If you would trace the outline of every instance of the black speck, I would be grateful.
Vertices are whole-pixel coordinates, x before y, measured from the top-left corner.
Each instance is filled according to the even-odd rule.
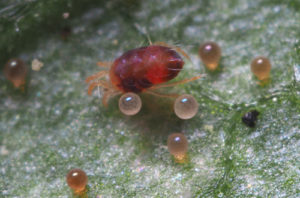
[[[253,126],[254,128],[257,120],[257,116],[261,113],[257,112],[259,111],[254,110],[247,112],[242,118],[242,122],[248,126],[253,128]]]

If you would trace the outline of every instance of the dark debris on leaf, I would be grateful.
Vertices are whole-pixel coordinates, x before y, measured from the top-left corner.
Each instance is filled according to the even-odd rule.
[[[66,26],[62,28],[61,33],[61,38],[66,41],[71,34],[72,32],[71,27],[67,26]]]
[[[257,117],[260,113],[256,110],[252,110],[250,111],[245,114],[244,115],[242,118],[242,122],[248,126],[249,127],[253,127],[251,128],[255,127],[256,121],[257,121]]]

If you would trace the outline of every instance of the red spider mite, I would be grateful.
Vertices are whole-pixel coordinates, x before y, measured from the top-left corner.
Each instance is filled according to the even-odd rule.
[[[113,62],[98,62],[97,66],[109,68],[109,70],[104,70],[97,73],[86,78],[86,83],[89,83],[88,94],[91,95],[93,90],[98,86],[103,87],[105,91],[102,100],[104,106],[107,106],[108,99],[113,96],[121,93],[132,92],[137,93],[144,92],[155,95],[171,97],[178,96],[177,94],[161,94],[154,91],[153,90],[164,87],[168,87],[189,82],[201,78],[202,75],[172,83],[166,84],[161,84],[171,80],[176,77],[183,67],[184,61],[177,52],[189,59],[188,55],[184,51],[177,47],[170,46],[164,43],[160,42],[155,44],[130,50],[126,52]],[[106,76],[110,77],[104,81],[100,79]]]

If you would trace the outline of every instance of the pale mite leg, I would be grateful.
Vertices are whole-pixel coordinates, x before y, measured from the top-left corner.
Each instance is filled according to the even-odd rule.
[[[105,107],[109,106],[108,105],[108,100],[112,97],[121,93],[120,91],[115,89],[115,88],[111,86],[109,82],[101,81],[97,81],[99,82],[92,82],[89,86],[88,91],[88,95],[91,95],[94,88],[101,86],[102,87],[105,89],[102,99],[102,102]]]
[[[104,77],[104,76],[108,74],[108,71],[106,70],[102,71],[101,71],[97,73],[87,77],[85,81],[87,83],[88,83],[93,80]]]
[[[164,94],[153,91],[147,90],[144,92],[155,96],[164,97],[172,98],[176,98],[181,95],[177,94]]]
[[[105,91],[103,96],[102,98],[102,102],[105,107],[106,107],[108,106],[108,102],[110,98],[121,93],[120,91],[111,89],[112,90]]]
[[[163,84],[155,85],[149,88],[149,90],[153,90],[161,88],[169,87],[181,84],[183,84],[199,79],[205,76],[204,74],[197,76],[187,79],[186,79],[179,81],[171,83],[165,84]]]
[[[108,68],[114,63],[112,62],[97,62],[97,64],[99,67],[103,67]]]
[[[85,83],[90,83],[88,89],[88,95],[91,95],[93,91],[96,87],[102,87],[105,89],[104,92],[102,99],[102,102],[105,107],[109,106],[108,105],[108,100],[112,97],[116,95],[122,93],[114,87],[109,80],[98,80],[108,75],[109,71],[110,70],[103,70],[105,71],[101,71],[93,75],[87,77],[85,81],[87,82]],[[99,67],[110,68],[113,63],[111,62],[97,62],[97,64]],[[93,81],[95,82],[90,82]]]
[[[112,88],[107,82],[101,81],[96,81],[98,82],[94,82],[90,83],[88,90],[88,95],[91,95],[93,90],[94,90],[95,87],[100,86],[105,88],[109,90],[113,89]]]

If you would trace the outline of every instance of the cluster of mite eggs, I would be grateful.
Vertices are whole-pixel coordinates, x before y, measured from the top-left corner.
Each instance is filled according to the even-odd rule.
[[[169,136],[167,142],[169,152],[175,157],[176,162],[181,163],[185,161],[186,161],[187,156],[188,144],[186,137],[181,133],[174,133],[170,135]],[[66,177],[66,179],[68,186],[72,189],[75,194],[80,195],[84,195],[86,191],[86,187],[88,180],[88,178],[86,174],[83,170],[77,168],[69,171]]]
[[[11,59],[6,64],[4,68],[4,73],[7,79],[13,83],[14,87],[24,90],[24,86],[26,81],[27,69],[23,61],[19,59]],[[184,120],[193,118],[197,114],[198,108],[197,100],[191,95],[184,94],[182,95],[178,95],[174,101],[173,109],[176,116]],[[199,55],[203,63],[209,71],[214,71],[218,68],[221,55],[221,49],[217,43],[213,42],[206,42],[199,47]],[[167,145],[169,151],[177,163],[182,163],[186,162],[187,158],[188,143],[186,138],[183,133],[174,133],[168,136]],[[122,87],[123,93],[119,100],[119,108],[122,113],[128,116],[136,115],[141,109],[142,105],[142,101],[138,94],[139,91],[124,91],[127,87],[123,83]],[[77,195],[85,191],[88,180],[86,173],[82,170],[78,169],[72,169],[67,175],[66,179],[69,186]],[[261,56],[253,59],[251,63],[251,71],[261,82],[268,81],[271,67],[270,61],[266,58]],[[148,88],[156,83],[157,84],[168,81],[175,77],[182,67],[183,63],[180,62],[181,60],[176,53],[172,52],[173,49],[165,46],[155,46],[160,50],[167,50],[168,53],[173,53],[172,58],[178,58],[176,63],[176,64],[181,63],[181,68],[179,68],[176,74],[169,79],[165,79],[162,81],[150,75],[149,77],[153,82],[150,83],[144,80],[142,85],[146,88]],[[88,82],[95,79],[98,81],[91,83],[89,93],[95,86],[102,86],[106,89],[110,89],[110,85],[98,79],[100,77],[104,76],[105,72],[102,71],[88,78]],[[253,128],[258,112],[254,111],[245,115],[242,120],[246,124]],[[198,77],[186,80],[185,80],[177,84],[188,82],[200,78]],[[145,48],[138,48],[134,53],[141,53],[138,51]],[[123,56],[127,57],[131,54],[127,52]],[[177,48],[184,56],[184,52]],[[99,65],[105,65],[102,61]],[[158,67],[158,73],[162,72]],[[135,90],[139,87],[135,87],[131,90]],[[155,49],[154,45],[151,49]],[[157,86],[161,88],[165,86]],[[109,94],[113,94],[112,90]],[[130,84],[130,82],[125,81]]]
[[[183,163],[187,161],[188,142],[187,139],[183,133],[173,133],[168,136],[167,142],[167,146],[170,153],[174,158],[175,162],[179,163]],[[181,119],[190,119],[194,117],[197,113],[198,109],[198,104],[196,99],[192,95],[184,94],[177,97],[174,102],[173,109],[175,114]],[[200,47],[199,52],[200,57],[202,61],[209,71],[215,71],[218,67],[221,56],[221,49],[216,43],[212,42],[207,42]],[[141,109],[142,105],[142,101],[138,94],[133,92],[126,92],[120,97],[119,102],[119,108],[122,113],[128,116],[132,116],[137,114]],[[82,170],[78,169],[73,169],[68,173],[67,178],[67,182],[70,187],[76,192],[83,192],[87,183],[87,176]],[[268,59],[264,57],[257,57],[252,61],[251,66],[252,71],[256,76],[259,80],[264,81],[269,78],[269,76],[271,65]],[[243,122],[250,127],[254,126],[258,113],[257,111],[252,111],[245,114],[242,119]],[[103,84],[98,84],[101,86]]]
[[[213,42],[206,42],[200,46],[199,51],[199,55],[202,61],[206,67],[209,71],[214,71],[218,68],[221,55],[221,49],[217,43]],[[198,104],[196,99],[191,95],[185,94],[177,97],[173,105],[174,109],[174,113],[181,119],[188,119],[193,118],[196,114],[198,110]],[[131,92],[126,92],[120,97],[119,102],[119,108],[122,113],[126,115],[131,116],[137,114],[141,109],[142,105],[142,101],[138,94]],[[266,57],[260,56],[253,59],[251,63],[251,70],[255,76],[259,79],[261,84],[268,81],[270,73],[271,67],[270,61]]]
[[[185,136],[181,133],[174,133],[170,135],[169,136],[167,142],[169,152],[174,156],[176,162],[181,163],[185,162],[187,159],[188,142]],[[75,194],[80,195],[84,195],[86,191],[86,187],[88,180],[88,178],[86,174],[83,170],[77,168],[69,171],[66,177],[66,179],[68,186],[72,189]]]

